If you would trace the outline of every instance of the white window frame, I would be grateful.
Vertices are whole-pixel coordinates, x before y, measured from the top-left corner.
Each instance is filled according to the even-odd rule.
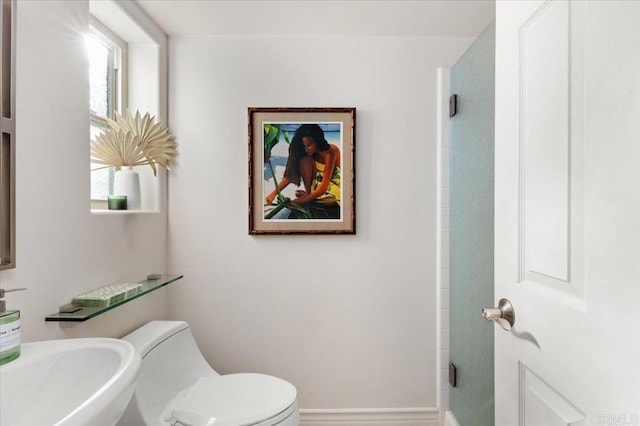
[[[91,35],[98,38],[114,49],[113,63],[109,64],[112,69],[109,75],[109,86],[111,89],[109,92],[109,101],[110,109],[106,118],[114,119],[114,112],[122,113],[123,109],[127,107],[128,103],[128,43],[123,40],[94,16],[90,16],[90,31]],[[107,122],[105,118],[90,110],[90,125],[103,128],[107,127]],[[92,197],[92,204],[101,203],[106,203],[106,199],[96,199]],[[94,168],[92,163],[92,171],[97,169],[104,168],[104,166],[99,166]],[[113,169],[109,172],[113,175]]]

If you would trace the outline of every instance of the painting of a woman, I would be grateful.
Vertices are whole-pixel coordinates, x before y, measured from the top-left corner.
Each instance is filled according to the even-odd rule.
[[[356,109],[351,107],[307,108],[253,107],[248,109],[249,209],[249,234],[355,234],[355,145]]]
[[[304,123],[297,126],[288,148],[288,155],[284,172],[275,189],[265,196],[266,207],[265,219],[281,220],[286,219],[341,219],[341,183],[340,170],[341,166],[340,137],[340,124],[320,123]],[[285,190],[291,183],[297,187],[290,198],[283,195]],[[276,209],[270,208],[277,199],[282,206]],[[327,141],[326,134],[333,135],[332,144]],[[291,125],[282,125],[281,129],[291,128]],[[284,139],[288,140],[285,132]],[[323,127],[327,130],[325,134]]]

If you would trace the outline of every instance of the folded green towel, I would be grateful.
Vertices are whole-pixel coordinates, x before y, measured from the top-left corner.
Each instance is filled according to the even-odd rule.
[[[116,284],[108,285],[73,298],[71,304],[84,307],[106,307],[121,301],[140,292],[143,284],[137,283],[118,283]]]

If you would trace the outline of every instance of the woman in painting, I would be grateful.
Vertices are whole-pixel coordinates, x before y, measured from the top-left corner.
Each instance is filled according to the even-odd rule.
[[[316,124],[302,124],[295,133],[289,147],[289,154],[283,178],[278,185],[280,192],[291,183],[300,186],[301,180],[305,188],[295,191],[296,198],[290,201],[290,204],[299,206],[303,209],[290,209],[289,218],[304,218],[327,219],[340,219],[340,149],[335,145],[328,143],[320,126]],[[273,190],[266,198],[266,204],[272,204],[277,195],[277,191]]]

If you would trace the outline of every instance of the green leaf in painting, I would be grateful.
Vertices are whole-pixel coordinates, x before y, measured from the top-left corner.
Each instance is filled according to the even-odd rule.
[[[263,128],[264,134],[264,163],[270,161],[271,157],[271,152],[274,146],[278,143],[280,135],[281,129],[281,125],[277,124],[264,124]]]

